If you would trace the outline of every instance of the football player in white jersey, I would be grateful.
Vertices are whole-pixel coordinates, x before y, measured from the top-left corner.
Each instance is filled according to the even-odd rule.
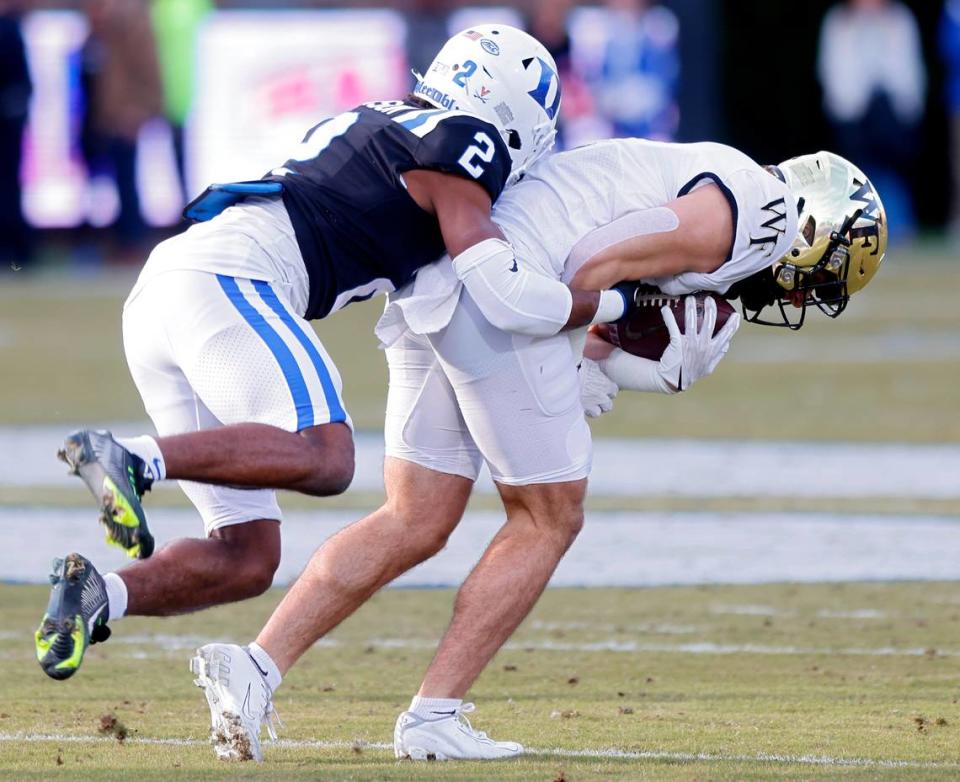
[[[386,417],[385,505],[337,534],[322,545],[250,647],[209,643],[194,658],[195,670],[216,659],[231,675],[197,679],[207,692],[215,735],[242,735],[259,751],[260,725],[271,713],[272,694],[296,659],[383,586],[441,549],[461,518],[483,461],[489,466],[508,518],[458,592],[452,619],[416,696],[397,721],[394,736],[395,755],[416,759],[480,759],[515,757],[523,752],[519,743],[495,741],[473,730],[463,715],[474,707],[462,700],[484,667],[529,612],[583,523],[583,501],[591,460],[590,432],[584,418],[577,367],[584,335],[533,336],[496,329],[481,312],[475,293],[497,275],[511,275],[515,256],[545,278],[571,281],[590,289],[609,289],[623,279],[648,282],[673,295],[698,291],[741,292],[747,319],[763,323],[766,306],[774,306],[786,318],[789,306],[818,307],[834,317],[875,274],[885,254],[887,229],[882,205],[872,185],[856,167],[831,153],[808,154],[765,169],[738,151],[718,144],[677,145],[620,139],[547,157],[501,199],[494,217],[517,252],[503,250],[500,270],[438,264],[423,269],[414,282],[392,296],[377,331],[387,346],[390,380]],[[660,361],[648,361],[593,340],[592,350],[602,369],[624,388],[674,393],[714,370],[738,325],[737,315],[714,337],[709,302],[702,326],[688,315],[684,334],[677,330]],[[514,317],[538,320],[543,313],[516,311]],[[481,279],[466,289],[460,282],[475,272]]]

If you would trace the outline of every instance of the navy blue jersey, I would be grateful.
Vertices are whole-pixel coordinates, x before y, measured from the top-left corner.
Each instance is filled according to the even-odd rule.
[[[512,159],[498,131],[490,124],[467,113],[422,107],[399,101],[369,103],[320,123],[307,133],[297,156],[267,175],[257,188],[280,186],[310,280],[309,303],[305,318],[321,318],[349,303],[401,287],[411,280],[418,269],[440,258],[446,252],[437,219],[420,208],[409,195],[400,175],[414,169],[436,170],[479,182],[495,202],[506,184]],[[188,215],[208,219],[237,198],[221,203],[223,185],[220,190],[201,197],[188,208]]]

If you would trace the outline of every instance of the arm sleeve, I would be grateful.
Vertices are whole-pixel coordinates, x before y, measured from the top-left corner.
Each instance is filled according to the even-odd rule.
[[[418,168],[443,172],[478,182],[488,192],[492,203],[496,201],[504,189],[511,170],[512,161],[508,150],[496,128],[478,118],[461,114],[455,114],[441,119],[425,134],[417,146],[415,154]],[[420,128],[414,128],[410,131],[416,134]],[[421,127],[430,127],[432,120]]]
[[[569,318],[573,302],[571,291],[563,282],[531,271],[520,265],[512,248],[504,240],[490,238],[474,245],[453,259],[455,272],[485,317],[495,326],[501,330],[534,336],[551,336],[562,330]]]
[[[677,394],[677,389],[669,384],[661,374],[659,362],[633,355],[626,352],[619,348],[615,348],[608,357],[597,362],[605,375],[619,386],[620,390],[630,390],[644,392],[657,392],[667,394]]]

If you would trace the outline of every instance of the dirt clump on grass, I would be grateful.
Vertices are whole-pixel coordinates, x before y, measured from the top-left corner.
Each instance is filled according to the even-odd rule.
[[[123,743],[129,736],[129,732],[126,726],[121,722],[117,718],[113,713],[105,713],[99,718],[98,732],[102,735],[109,736],[113,736],[119,743]]]

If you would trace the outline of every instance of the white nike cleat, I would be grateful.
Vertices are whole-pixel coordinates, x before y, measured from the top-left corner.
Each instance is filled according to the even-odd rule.
[[[222,760],[252,760],[263,762],[260,739],[261,726],[265,724],[272,741],[277,738],[273,723],[274,714],[270,690],[262,673],[244,648],[234,644],[213,643],[201,647],[190,661],[190,669],[196,677],[194,683],[204,690],[211,716],[211,742],[218,758]]]
[[[450,713],[427,717],[408,711],[400,715],[395,726],[394,739],[395,756],[402,759],[423,760],[486,760],[518,757],[523,754],[523,746],[514,742],[498,742],[491,739],[484,733],[474,730],[464,715],[475,710],[474,704],[466,703]]]

